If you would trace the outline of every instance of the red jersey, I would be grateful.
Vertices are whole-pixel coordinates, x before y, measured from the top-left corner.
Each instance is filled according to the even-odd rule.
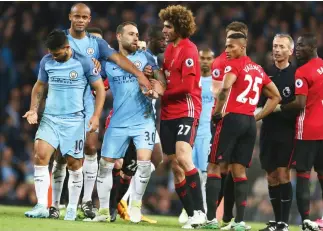
[[[237,59],[227,60],[226,63],[224,74],[231,73],[235,74],[237,78],[230,89],[229,94],[227,101],[224,105],[223,112],[229,112],[248,115],[253,115],[260,97],[263,86],[269,84],[271,81],[264,71],[261,66],[251,61],[251,60],[248,56],[244,56]]]
[[[225,62],[227,61],[226,57],[226,53],[224,51],[220,56],[216,57],[212,64],[211,68],[212,72],[212,79],[216,81],[222,81],[223,79],[224,74]]]
[[[295,95],[303,95],[307,96],[306,105],[297,118],[296,123],[296,131],[295,138],[299,140],[323,140],[323,60],[320,58],[314,58],[302,66],[297,69],[295,75]]]
[[[190,117],[199,119],[202,107],[201,102],[200,68],[198,50],[195,44],[188,39],[182,39],[176,47],[172,43],[167,46],[164,56],[163,70],[167,81],[167,87],[161,101],[161,120],[167,120],[185,117]]]

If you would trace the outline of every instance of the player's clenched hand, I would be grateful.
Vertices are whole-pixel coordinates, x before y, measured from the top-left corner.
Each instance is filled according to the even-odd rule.
[[[92,116],[89,122],[88,127],[91,128],[90,132],[94,132],[98,129],[99,125],[99,117],[97,116]]]
[[[146,66],[145,67],[143,71],[144,75],[148,78],[153,78],[154,74],[152,68],[152,66],[148,65]]]
[[[93,64],[94,62],[95,67],[98,71],[99,73],[101,70],[101,64],[97,59],[93,58],[92,57]]]
[[[163,95],[165,90],[165,88],[164,84],[157,80],[153,79],[150,80],[150,81],[153,87],[153,91],[154,91],[159,95]]]
[[[36,111],[30,110],[29,111],[24,114],[26,115],[23,115],[23,118],[26,118],[29,124],[37,124],[38,122],[38,115]]]

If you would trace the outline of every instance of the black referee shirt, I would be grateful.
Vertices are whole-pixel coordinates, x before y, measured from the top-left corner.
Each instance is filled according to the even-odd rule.
[[[290,137],[294,135],[296,119],[296,113],[289,111],[282,112],[274,112],[269,115],[262,120],[263,121],[261,129],[263,134],[267,137],[271,138],[274,140],[282,140],[286,139],[290,140]],[[297,67],[291,64],[286,68],[281,70],[274,65],[268,70],[266,70],[266,73],[277,87],[279,91],[282,98],[281,104],[287,104],[295,99],[295,74]],[[262,107],[265,105],[267,98],[262,94],[258,106]]]

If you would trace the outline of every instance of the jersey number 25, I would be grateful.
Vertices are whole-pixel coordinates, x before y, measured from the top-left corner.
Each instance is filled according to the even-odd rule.
[[[246,89],[239,95],[237,96],[236,101],[242,103],[246,103],[249,99],[249,104],[251,105],[255,105],[258,103],[260,94],[259,90],[259,84],[262,84],[262,78],[258,77],[255,77],[255,81],[253,82],[252,76],[246,73],[244,81],[248,81],[248,85]],[[254,98],[252,98],[246,97],[250,91],[251,89],[252,86],[252,91],[254,91],[256,93]]]

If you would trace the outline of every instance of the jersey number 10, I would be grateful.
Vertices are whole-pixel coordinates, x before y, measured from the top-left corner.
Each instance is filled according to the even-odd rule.
[[[253,82],[252,76],[248,74],[246,74],[244,80],[249,82],[247,87],[241,94],[237,96],[236,101],[245,104],[249,99],[249,104],[251,105],[255,105],[258,103],[260,94],[259,84],[262,84],[262,78],[258,77],[255,77],[255,81]],[[247,96],[251,89],[252,86],[252,92],[253,90],[256,94],[254,98],[249,98],[245,96]]]

